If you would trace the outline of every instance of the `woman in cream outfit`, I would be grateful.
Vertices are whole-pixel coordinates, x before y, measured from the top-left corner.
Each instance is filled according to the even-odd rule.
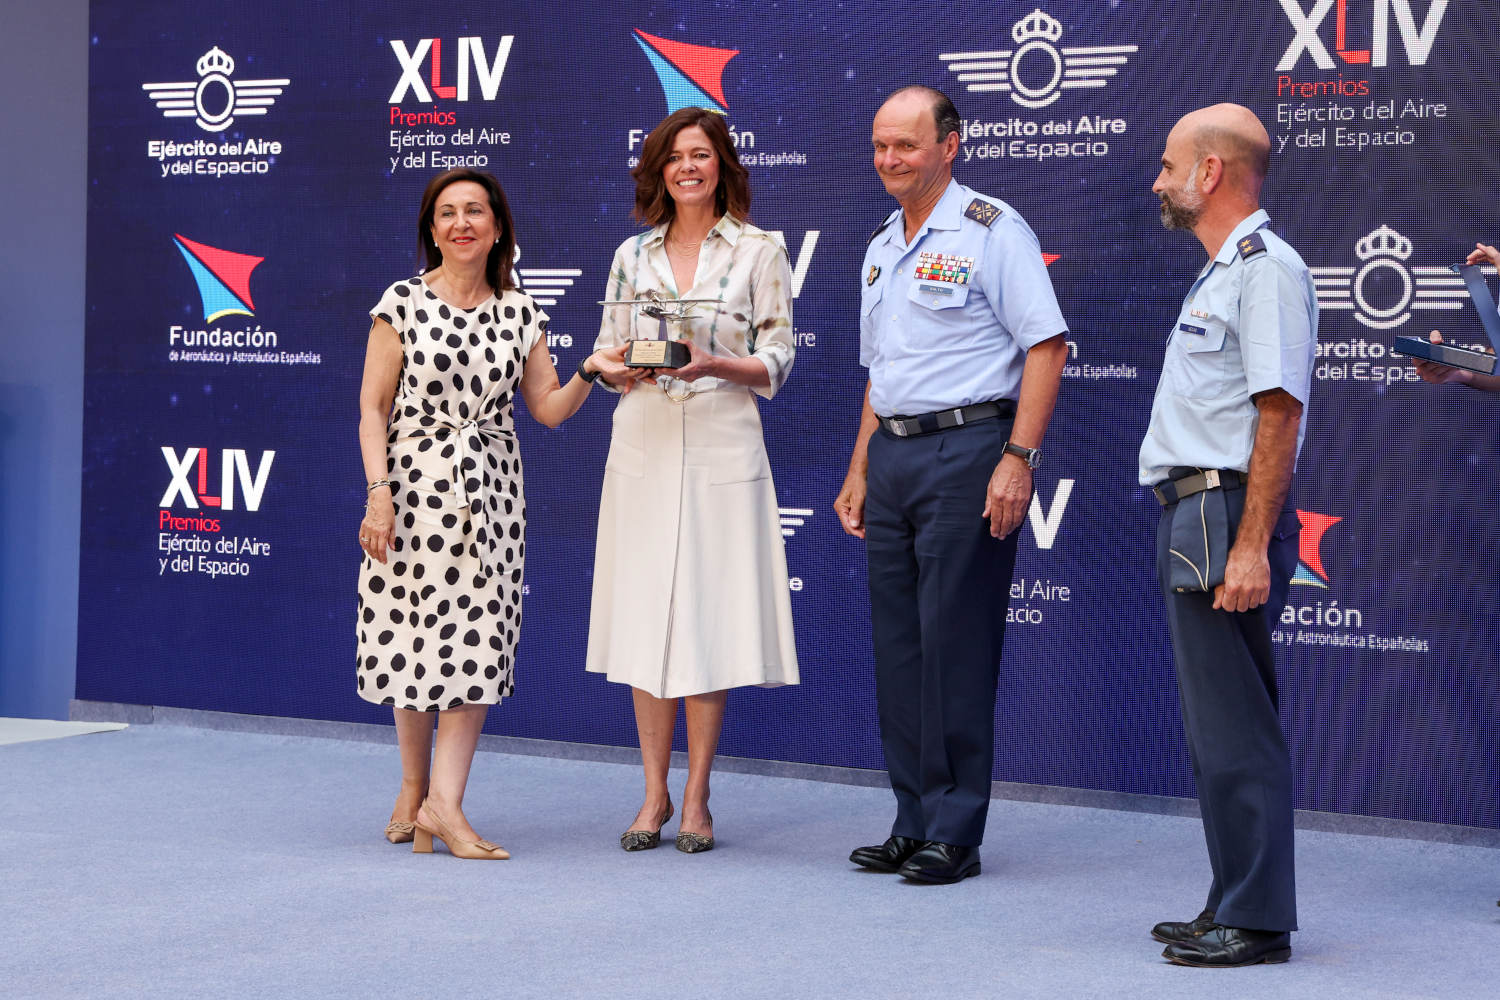
[[[623,395],[616,408],[602,494],[586,669],[631,686],[645,774],[645,802],[620,842],[627,851],[657,847],[661,828],[674,812],[666,782],[678,699],[684,699],[690,765],[676,847],[691,854],[713,847],[713,822],[708,807],[710,773],[729,687],[796,684],[798,676],[785,558],[776,499],[755,396],[772,397],[785,381],[794,357],[790,272],[785,251],[776,240],[748,223],[749,185],[721,116],[693,107],[672,113],[646,139],[638,168],[635,215],[654,228],[623,243],[615,254],[605,299],[690,298],[723,300],[691,307],[687,323],[669,325],[630,306],[605,306],[596,350],[638,339],[676,338],[690,345],[691,362],[679,369],[604,378]]]

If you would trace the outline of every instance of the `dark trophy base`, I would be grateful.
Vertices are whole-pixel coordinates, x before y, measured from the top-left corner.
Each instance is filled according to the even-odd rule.
[[[691,360],[691,352],[687,345],[676,341],[660,340],[637,340],[630,342],[625,352],[624,363],[627,367],[652,369],[659,368],[677,369],[686,366]]]

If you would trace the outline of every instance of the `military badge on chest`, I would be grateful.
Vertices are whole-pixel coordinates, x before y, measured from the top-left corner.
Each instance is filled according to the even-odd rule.
[[[867,286],[872,286],[878,278],[881,272],[881,268],[877,265],[872,264],[868,271],[866,281]]]
[[[919,256],[914,276],[925,292],[950,296],[957,289],[967,285],[975,259],[971,257],[930,251],[924,251]]]

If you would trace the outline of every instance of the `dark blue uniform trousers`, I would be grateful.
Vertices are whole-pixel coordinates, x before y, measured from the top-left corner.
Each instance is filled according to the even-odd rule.
[[[988,483],[1009,437],[1011,420],[992,419],[916,437],[898,438],[882,428],[870,437],[865,520],[879,719],[884,754],[898,808],[892,835],[976,847],[982,842],[991,789],[996,688],[1018,532],[1001,541],[989,535],[989,521],[982,517]]]
[[[1218,924],[1271,931],[1296,930],[1293,830],[1293,791],[1290,758],[1278,715],[1278,691],[1271,634],[1277,623],[1297,561],[1298,524],[1291,510],[1281,514],[1268,549],[1271,583],[1269,602],[1247,613],[1214,611],[1212,593],[1176,593],[1167,588],[1170,507],[1158,525],[1157,571],[1164,597],[1176,665],[1181,708],[1195,778],[1213,879],[1205,907],[1215,911]],[[1226,491],[1231,538],[1237,529],[1246,499],[1243,488]]]

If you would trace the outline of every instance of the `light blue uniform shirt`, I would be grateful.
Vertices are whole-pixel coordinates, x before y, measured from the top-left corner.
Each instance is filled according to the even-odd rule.
[[[1296,442],[1299,454],[1306,426],[1308,398],[1317,337],[1318,309],[1314,283],[1298,252],[1265,227],[1269,221],[1266,211],[1258,210],[1235,227],[1213,260],[1209,261],[1189,291],[1169,338],[1148,429],[1139,454],[1139,482],[1151,486],[1168,478],[1172,466],[1248,470],[1259,416],[1252,395],[1280,388],[1304,404]],[[1245,256],[1241,246],[1247,237],[1260,239],[1265,249]]]
[[[862,273],[860,363],[869,369],[871,407],[879,416],[914,415],[999,399],[1017,400],[1027,349],[1066,330],[1035,235],[1022,218],[1004,202],[981,195],[952,180],[939,201],[909,244],[905,241],[904,214],[898,209],[868,245]]]

